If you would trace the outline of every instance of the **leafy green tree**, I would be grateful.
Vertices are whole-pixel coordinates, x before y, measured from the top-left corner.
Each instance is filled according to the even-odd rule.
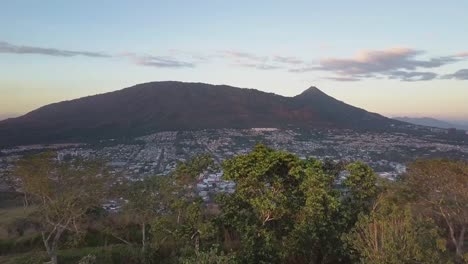
[[[257,145],[250,154],[238,156],[225,162],[223,166],[225,178],[236,182],[236,190],[234,194],[219,197],[221,212],[218,221],[230,232],[236,232],[240,240],[238,257],[241,262],[252,263],[282,263],[286,262],[331,263],[339,261],[338,254],[341,248],[340,230],[342,229],[341,198],[340,193],[335,186],[339,170],[332,169],[329,162],[325,168],[323,163],[312,159],[306,160],[301,160],[293,154],[281,151],[275,151],[262,145]]]
[[[293,216],[303,203],[304,197],[299,188],[303,177],[302,162],[294,155],[286,152],[274,151],[262,145],[257,145],[253,151],[246,155],[242,155],[226,161],[223,165],[225,179],[236,181],[236,190],[234,194],[220,200],[222,211],[221,220],[228,228],[237,230],[241,238],[241,258],[246,262],[258,262],[271,263],[280,261],[282,252],[282,239],[293,227]]]
[[[57,252],[65,232],[76,233],[82,233],[88,211],[101,205],[106,195],[109,185],[109,178],[105,167],[102,163],[93,161],[76,160],[65,162],[60,162],[55,159],[56,154],[51,152],[34,155],[26,158],[18,162],[15,173],[20,178],[23,190],[28,196],[32,198],[33,203],[28,206],[38,206],[37,214],[38,222],[41,227],[41,231],[43,242],[52,263],[57,263]]]
[[[292,235],[293,239],[289,239],[288,252],[295,252],[295,254],[314,263],[334,263],[340,261],[342,253],[341,239],[340,239],[342,227],[341,201],[340,194],[335,188],[335,184],[337,173],[333,174],[329,174],[322,163],[314,160],[307,160],[305,170],[305,176],[300,188],[304,195],[305,201],[297,216]],[[330,163],[326,166],[330,169]]]
[[[349,174],[343,182],[343,186],[345,191],[344,194],[343,205],[344,203],[343,211],[346,215],[347,221],[347,227],[349,228],[353,226],[357,220],[360,214],[365,214],[370,213],[371,207],[379,192],[377,185],[377,177],[373,170],[367,165],[359,161],[350,164],[346,166],[346,170]]]

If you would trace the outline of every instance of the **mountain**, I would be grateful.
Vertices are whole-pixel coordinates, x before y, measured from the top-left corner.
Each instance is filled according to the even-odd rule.
[[[446,129],[449,128],[455,128],[464,130],[468,130],[468,125],[452,123],[428,117],[415,118],[413,117],[395,117],[392,119],[395,119],[401,121],[418,125],[427,126]]]
[[[130,137],[148,134],[156,131],[231,128],[272,127],[281,128],[289,127],[308,128],[314,127],[333,128],[385,129],[401,123],[400,122],[351,106],[329,96],[313,86],[295,97],[286,97],[253,89],[236,88],[231,86],[167,81],[146,83],[116,91],[47,105],[20,117],[0,121],[0,146],[27,144],[62,142],[77,142],[107,138]]]

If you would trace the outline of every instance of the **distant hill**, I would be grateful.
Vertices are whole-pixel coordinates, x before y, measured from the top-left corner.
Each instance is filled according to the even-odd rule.
[[[0,121],[10,118],[19,116],[18,114],[8,113],[0,113]]]
[[[280,128],[292,127],[303,128],[319,127],[330,128],[385,129],[392,127],[400,122],[352,106],[332,98],[313,86],[295,97],[287,97],[251,89],[245,89],[222,85],[212,85],[200,83],[188,83],[168,81],[146,83],[113,92],[47,105],[20,117],[0,121],[0,146],[73,141],[77,142],[107,138],[130,137],[148,134],[158,131],[227,128],[273,127]]]
[[[418,125],[434,127],[447,129],[448,128],[455,128],[464,130],[468,130],[468,125],[452,123],[432,118],[426,117],[417,118],[407,117],[396,117],[392,118],[401,121]]]

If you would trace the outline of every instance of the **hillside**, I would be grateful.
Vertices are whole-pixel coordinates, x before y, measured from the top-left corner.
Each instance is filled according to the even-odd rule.
[[[244,89],[223,85],[212,85],[200,83],[186,83],[169,81],[145,83],[113,92],[47,105],[20,117],[0,121],[0,146],[71,141],[84,141],[104,138],[127,137],[142,135],[158,131],[231,128],[274,127],[280,128],[289,127],[307,128],[312,127],[366,129],[385,129],[401,122],[348,105],[325,94],[317,88],[313,87],[294,97],[286,97],[251,89]]]
[[[464,130],[468,130],[468,126],[462,124],[452,123],[436,119],[428,117],[414,118],[416,117],[394,117],[393,119],[399,120],[400,121],[414,124],[418,125],[434,127],[447,129],[450,128],[455,128]]]

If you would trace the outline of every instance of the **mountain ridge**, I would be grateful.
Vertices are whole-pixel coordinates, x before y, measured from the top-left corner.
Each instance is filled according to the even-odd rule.
[[[191,83],[171,81],[143,83],[116,91],[46,105],[19,117],[0,121],[0,146],[9,145],[80,141],[119,137],[133,137],[159,131],[231,128],[274,127],[281,128],[291,127],[304,128],[318,127],[323,128],[385,129],[401,122],[384,117],[347,104],[327,95],[313,85],[300,94],[292,97],[286,97],[249,88],[239,88],[227,85],[215,85],[200,83]]]
[[[413,124],[418,125],[433,127],[446,129],[451,128],[466,130],[468,131],[468,125],[460,124],[454,122],[450,122],[434,118],[428,117],[410,117],[404,116],[402,117],[393,117],[393,119]]]

